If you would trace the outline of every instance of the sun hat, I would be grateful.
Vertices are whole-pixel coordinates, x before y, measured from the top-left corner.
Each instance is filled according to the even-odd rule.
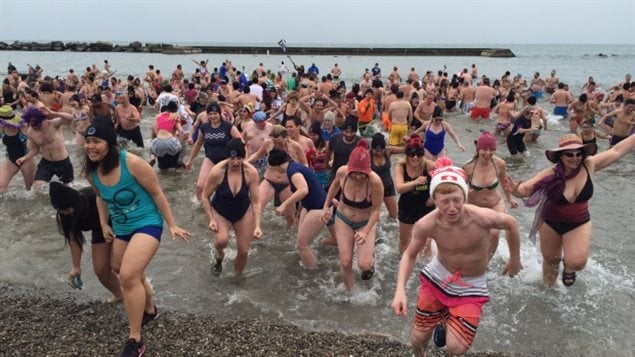
[[[18,128],[22,125],[22,119],[19,115],[15,113],[11,106],[7,105],[3,105],[0,109],[0,126],[6,126]]]
[[[558,148],[546,150],[546,156],[549,161],[553,163],[558,163],[560,157],[560,153],[564,151],[575,150],[582,150],[585,157],[593,155],[597,152],[597,145],[593,143],[584,144],[581,138],[575,134],[567,134],[560,138]]]

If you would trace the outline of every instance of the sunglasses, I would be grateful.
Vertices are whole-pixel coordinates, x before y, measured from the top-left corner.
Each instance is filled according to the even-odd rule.
[[[582,157],[583,155],[584,154],[580,151],[575,151],[573,152],[563,152],[563,155],[570,158],[577,157]]]
[[[405,154],[409,157],[415,157],[415,156],[419,157],[423,157],[425,152],[424,150],[413,150],[415,151],[410,151]]]

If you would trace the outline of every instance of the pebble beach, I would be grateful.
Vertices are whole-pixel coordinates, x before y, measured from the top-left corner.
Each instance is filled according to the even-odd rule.
[[[145,356],[409,356],[411,352],[409,346],[380,335],[349,335],[339,332],[309,332],[287,323],[273,319],[241,319],[229,320],[209,315],[195,315],[163,310],[159,305],[160,316],[146,327],[143,333],[148,349]],[[77,302],[71,293],[59,293],[36,288],[0,283],[0,356],[117,356],[126,340],[127,326],[123,305],[98,301]],[[467,356],[513,356],[494,352],[467,353]],[[444,351],[430,348],[428,356],[448,356]]]

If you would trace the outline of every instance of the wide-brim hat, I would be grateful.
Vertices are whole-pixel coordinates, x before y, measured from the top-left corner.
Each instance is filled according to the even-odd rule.
[[[567,134],[562,137],[559,142],[558,148],[546,150],[546,156],[549,161],[553,163],[558,163],[560,158],[560,154],[564,151],[577,150],[582,150],[585,157],[595,155],[597,151],[597,145],[594,143],[590,143],[584,144],[579,136],[572,134]]]
[[[11,106],[7,105],[3,105],[0,109],[0,125],[7,126],[16,127],[20,127],[22,123],[22,117],[15,113]]]

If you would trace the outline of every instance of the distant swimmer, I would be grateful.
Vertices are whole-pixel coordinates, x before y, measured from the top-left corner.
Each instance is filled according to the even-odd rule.
[[[418,357],[425,356],[425,350],[432,337],[438,347],[446,346],[450,355],[461,355],[467,352],[472,345],[484,306],[489,300],[486,272],[488,266],[490,229],[509,230],[507,238],[510,257],[502,271],[503,275],[515,276],[521,271],[519,225],[511,215],[467,204],[468,188],[463,170],[456,167],[444,167],[433,172],[430,188],[436,209],[415,223],[412,238],[401,259],[392,307],[397,316],[406,316],[408,307],[406,286],[419,254],[429,237],[435,241],[438,249],[435,257],[421,271],[419,278],[421,282],[411,339],[414,355]]]

